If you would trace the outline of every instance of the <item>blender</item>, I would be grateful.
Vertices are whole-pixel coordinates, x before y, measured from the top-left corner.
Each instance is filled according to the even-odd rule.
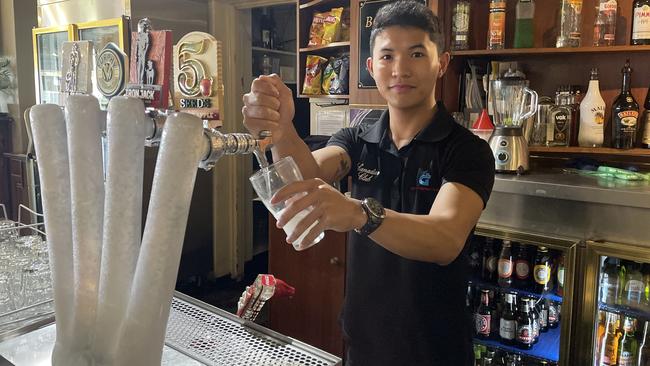
[[[495,157],[495,168],[497,172],[521,174],[529,170],[529,155],[528,144],[523,133],[523,123],[537,112],[538,98],[537,93],[527,87],[528,81],[520,77],[508,77],[491,81],[491,86],[495,128],[488,141]]]

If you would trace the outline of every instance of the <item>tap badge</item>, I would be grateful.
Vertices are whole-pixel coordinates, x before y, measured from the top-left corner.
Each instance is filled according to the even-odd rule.
[[[128,64],[126,60],[126,55],[115,43],[109,42],[98,55],[96,61],[96,76],[97,86],[101,94],[108,98],[118,95],[122,92],[125,87],[126,75],[128,75]]]
[[[144,100],[146,106],[156,108],[168,108],[170,67],[172,46],[172,35],[170,30],[154,31],[149,20],[145,18],[138,21],[138,31],[132,33],[129,83],[126,88],[126,95],[137,97]]]
[[[174,49],[174,76],[175,90],[173,96],[174,105],[176,109],[196,115],[202,119],[216,121],[210,126],[215,127],[220,125],[223,117],[220,112],[223,104],[222,57],[221,43],[208,33],[198,32],[191,32],[182,37]]]
[[[92,88],[91,73],[93,68],[92,57],[93,47],[91,41],[76,41],[74,42],[64,42],[62,45],[62,58],[61,73],[63,79],[60,85],[60,90],[64,99],[66,94],[78,93],[92,93]]]

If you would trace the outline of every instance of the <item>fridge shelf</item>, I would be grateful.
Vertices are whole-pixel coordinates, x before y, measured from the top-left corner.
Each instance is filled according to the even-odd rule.
[[[513,346],[505,345],[495,340],[486,340],[474,338],[474,343],[482,344],[486,346],[503,350],[507,352],[519,354],[524,356],[546,361],[557,362],[559,361],[560,340],[560,326],[549,329],[548,332],[542,333],[540,335],[538,343],[533,346],[530,350],[524,350]]]
[[[505,288],[489,283],[479,280],[474,279],[469,281],[470,284],[473,284],[481,288],[497,291],[503,291],[515,293],[518,295],[524,295],[530,297],[538,298],[543,297],[555,302],[562,303],[563,300],[562,297],[554,293],[544,293],[542,294],[526,290],[515,288],[513,287],[509,288]]]
[[[640,318],[645,319],[650,319],[650,311],[639,309],[635,309],[628,306],[622,305],[614,305],[603,303],[599,303],[599,309],[605,311],[618,314],[624,315],[631,316],[638,319]]]

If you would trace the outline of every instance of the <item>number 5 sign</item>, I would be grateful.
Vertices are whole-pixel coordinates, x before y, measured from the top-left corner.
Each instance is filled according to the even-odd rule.
[[[173,63],[174,67],[174,78],[175,90],[173,94],[174,105],[176,109],[196,115],[205,120],[215,120],[220,122],[223,118],[220,111],[223,107],[222,56],[221,42],[217,41],[211,34],[200,32],[191,32],[182,37],[174,49]],[[212,122],[211,127],[217,127]],[[221,124],[216,122],[217,126]]]

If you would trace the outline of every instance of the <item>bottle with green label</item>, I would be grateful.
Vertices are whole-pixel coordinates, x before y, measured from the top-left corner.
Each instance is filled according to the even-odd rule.
[[[535,10],[535,4],[533,0],[518,0],[516,7],[516,20],[515,25],[514,48],[529,48],[533,47],[534,33],[534,28],[533,21]]]

